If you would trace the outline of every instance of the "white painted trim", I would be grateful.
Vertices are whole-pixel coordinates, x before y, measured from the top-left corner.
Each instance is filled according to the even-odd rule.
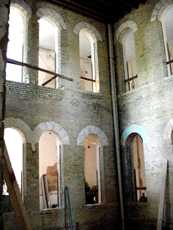
[[[152,13],[150,21],[152,22],[156,20],[160,20],[161,22],[161,18],[163,13],[165,9],[171,5],[173,5],[173,4],[172,0],[160,0],[155,6]]]
[[[121,43],[122,41],[120,39],[120,35],[127,29],[129,29],[133,32],[135,33],[136,32],[138,28],[136,23],[133,21],[129,20],[125,22],[120,25],[116,32],[115,36],[118,41],[119,39]]]
[[[92,25],[86,22],[82,21],[83,22],[78,22],[80,23],[76,24],[73,30],[74,33],[78,35],[82,29],[86,29],[90,34],[94,35],[94,37],[95,37],[97,41],[103,41],[103,39],[101,33]]]
[[[128,138],[132,133],[136,133],[136,134],[140,135],[143,141],[143,143],[147,143],[148,141],[148,136],[146,131],[143,127],[139,125],[134,124],[130,126],[126,128],[125,128],[121,136],[121,142],[122,146],[125,146],[126,142]]]
[[[81,131],[78,136],[77,141],[77,145],[84,145],[84,142],[86,138],[89,134],[93,134],[97,135],[100,140],[102,146],[107,146],[109,145],[107,136],[105,134],[101,129],[95,126],[88,126],[83,129]]]
[[[172,141],[171,135],[173,131],[173,119],[170,119],[166,125],[163,133],[163,139],[165,140],[166,144],[171,145],[173,144]]]
[[[24,135],[24,139],[26,143],[32,143],[33,139],[32,140],[33,133],[30,127],[22,120],[18,118],[8,117],[10,118],[6,118],[4,122],[4,123],[5,128],[14,128],[20,131],[22,131],[20,132]]]
[[[67,28],[67,26],[64,19],[60,13],[55,10],[57,9],[51,8],[53,7],[49,4],[44,2],[41,2],[37,4],[37,11],[36,13],[39,18],[44,17],[51,19],[61,31],[62,29],[66,30]]]
[[[15,7],[19,9],[23,15],[25,15],[27,18],[28,19],[30,18],[32,14],[32,10],[30,6],[23,0],[11,0],[10,8],[11,7]]]
[[[62,144],[63,145],[68,145],[70,144],[70,140],[68,135],[65,129],[59,125],[60,124],[53,122],[55,121],[48,121],[46,122],[40,123],[40,124],[36,126],[34,130],[33,141],[34,144],[38,143],[41,135],[42,135],[43,132],[48,131],[52,131],[59,137]]]

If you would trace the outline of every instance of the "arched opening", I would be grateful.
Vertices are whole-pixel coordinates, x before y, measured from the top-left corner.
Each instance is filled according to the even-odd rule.
[[[82,29],[79,34],[79,40],[80,60],[80,72],[81,88],[82,90],[94,92],[99,92],[99,85],[98,66],[98,61],[97,46],[97,42],[96,38],[85,29]]]
[[[62,147],[61,142],[57,136],[53,131],[45,131],[41,136],[39,142],[39,175],[40,197],[40,209],[43,210],[43,209],[56,208],[61,206],[61,190],[62,182],[61,167],[62,155],[61,150],[62,152]]]
[[[85,150],[84,157],[84,167],[85,187],[85,200],[86,204],[94,204],[101,203],[102,199],[101,188],[101,181],[100,162],[100,156],[101,146],[99,138],[94,134],[90,134],[85,140],[84,145]]]
[[[172,21],[173,15],[173,4],[171,7],[167,7],[162,14],[161,19],[161,23],[162,23],[164,39],[166,55],[168,67],[168,71],[169,75],[172,75],[173,73],[173,29],[172,31],[173,25],[173,19]]]
[[[123,49],[124,67],[124,72],[125,76],[124,81],[125,79],[125,85],[126,91],[129,91],[135,88],[135,80],[137,76],[136,58],[135,41],[134,32],[130,29],[128,29],[123,35],[122,41]]]
[[[17,183],[18,183],[21,193],[23,192],[23,163],[24,145],[25,142],[23,134],[18,130],[14,128],[5,128],[4,135],[4,137],[8,152],[12,167],[14,171]],[[5,184],[5,186],[4,193],[7,194],[8,192],[6,186]]]
[[[24,61],[25,53],[25,44],[26,16],[23,12],[22,10],[17,7],[13,6],[10,7],[9,22],[9,40],[7,50],[7,57],[18,61],[23,62]],[[6,69],[6,79],[11,81],[20,82],[24,82],[24,70],[22,66],[19,66],[11,64],[7,64]]]
[[[58,72],[59,74],[59,57],[58,52],[59,36],[60,32],[58,28],[53,21],[48,18],[44,17],[42,17],[39,21],[39,67],[53,72]],[[58,81],[56,78],[52,79],[54,76],[44,72],[39,71],[38,82],[38,84],[44,86],[52,88],[57,88],[58,86]],[[43,84],[46,82],[49,81],[46,85]]]
[[[132,133],[128,138],[126,144],[126,165],[127,163],[126,172],[126,177],[127,183],[131,190],[130,193],[132,193],[132,199],[135,201],[139,201],[143,202],[147,201],[146,193],[145,174],[144,158],[143,141],[141,137],[137,134],[136,133]]]

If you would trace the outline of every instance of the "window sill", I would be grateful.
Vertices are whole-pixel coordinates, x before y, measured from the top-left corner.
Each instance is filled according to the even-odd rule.
[[[103,98],[105,95],[104,94],[100,92],[95,92],[97,93],[94,92],[84,91],[77,89],[79,90],[74,90],[79,93],[84,97],[93,98]]]
[[[172,75],[168,75],[165,77],[164,78],[165,81],[173,78],[173,73]]]
[[[40,213],[43,214],[48,214],[53,213],[64,209],[62,207],[58,207],[56,208],[51,208],[40,210]]]
[[[107,205],[104,203],[97,203],[95,204],[85,204],[84,207],[88,209],[93,209],[96,208],[94,209],[99,208],[103,208]]]
[[[158,79],[156,83],[156,81],[152,81],[146,82],[143,84],[139,86],[132,90],[125,92],[120,92],[118,95],[119,98],[129,96],[127,95],[132,95],[136,93],[142,89],[148,87],[148,86],[153,84],[154,86],[157,82],[157,84],[161,84],[161,82],[166,81],[164,82],[173,80],[173,74],[171,75],[167,75],[162,78]]]
[[[135,206],[136,208],[136,206],[140,207],[144,207],[149,205],[149,201],[145,202],[140,202],[138,201],[134,202],[136,201],[130,201],[132,202],[128,202],[127,205],[128,206]]]
[[[80,89],[79,90],[80,92],[84,94],[96,95],[100,95],[100,92],[87,91]]]

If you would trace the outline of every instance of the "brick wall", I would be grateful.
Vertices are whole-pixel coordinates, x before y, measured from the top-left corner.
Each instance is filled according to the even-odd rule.
[[[26,59],[32,64],[37,64],[38,46],[38,28],[36,23],[37,17],[37,7],[50,9],[48,11],[40,10],[41,13],[46,12],[53,17],[57,17],[56,13],[61,16],[59,19],[61,23],[61,72],[66,76],[73,78],[73,82],[62,80],[61,83],[62,87],[58,89],[53,89],[37,86],[37,72],[25,70],[25,74],[29,77],[31,84],[11,82],[7,81],[7,106],[6,119],[11,120],[8,126],[20,129],[24,134],[26,139],[25,148],[24,177],[24,201],[28,210],[31,214],[31,218],[34,229],[53,229],[53,227],[64,227],[64,208],[40,212],[39,207],[39,181],[38,174],[39,170],[38,163],[38,158],[39,154],[38,147],[38,140],[34,139],[35,129],[40,123],[49,122],[54,122],[64,129],[67,133],[70,141],[69,145],[65,144],[63,147],[63,169],[64,185],[68,185],[70,190],[73,213],[74,220],[79,223],[80,229],[105,229],[109,224],[109,229],[112,229],[119,224],[118,215],[119,210],[118,205],[118,187],[116,183],[116,172],[114,163],[112,113],[109,76],[106,31],[105,25],[101,23],[70,11],[57,6],[44,4],[40,0],[36,6],[33,0],[32,4],[33,14],[29,11],[31,4],[27,7],[21,3],[21,6],[28,10],[29,20],[28,36],[30,40]],[[77,139],[80,132],[87,126],[92,126],[100,128],[104,133],[108,140],[108,146],[103,146],[103,158],[104,196],[105,198],[104,203],[91,207],[86,207],[85,203],[84,182],[84,147],[77,145]],[[85,92],[80,89],[79,47],[79,35],[73,32],[76,25],[81,22],[85,22],[96,28],[102,36],[102,41],[98,41],[100,89],[100,93],[90,93]],[[6,214],[4,220],[9,223],[5,226],[5,230],[13,229],[13,221],[12,214]],[[34,27],[30,27],[34,22]]]
[[[129,227],[141,229],[154,227],[157,221],[158,210],[160,198],[161,185],[163,174],[163,168],[165,159],[169,159],[169,177],[167,187],[166,202],[167,206],[166,211],[166,222],[168,227],[173,222],[172,209],[171,180],[172,182],[172,148],[171,144],[165,141],[165,130],[167,123],[171,120],[173,115],[172,102],[172,93],[173,79],[171,75],[168,78],[167,67],[165,63],[166,57],[165,53],[162,29],[161,22],[157,19],[151,21],[152,16],[155,11],[160,9],[158,5],[166,6],[169,1],[154,1],[150,0],[145,5],[141,5],[138,9],[134,10],[123,18],[119,22],[115,24],[115,34],[120,25],[129,20],[135,22],[138,28],[135,34],[135,38],[137,62],[138,76],[136,87],[136,89],[129,92],[123,92],[123,78],[124,76],[122,62],[123,62],[122,47],[115,37],[115,41],[117,58],[117,78],[119,90],[118,100],[119,106],[120,127],[121,135],[129,129],[133,126],[139,126],[146,134],[146,139],[144,141],[145,174],[146,178],[148,203],[142,204],[126,204],[127,221],[129,222]],[[156,3],[158,3],[157,8]]]

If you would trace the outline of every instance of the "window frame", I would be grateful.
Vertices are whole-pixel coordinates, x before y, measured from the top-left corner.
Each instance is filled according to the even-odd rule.
[[[162,12],[162,13],[159,18],[159,19],[161,23],[163,35],[164,45],[166,57],[166,63],[167,67],[168,75],[169,76],[173,75],[173,58],[170,57],[170,53],[169,49],[168,45],[169,46],[167,33],[166,29],[165,18],[169,10],[172,10],[173,13],[173,3],[172,5],[168,5]],[[173,27],[173,22],[172,25]],[[173,53],[172,54],[173,56]]]
[[[98,42],[96,37],[95,34],[86,28],[82,28],[79,32],[79,50],[80,68],[80,87],[82,90],[82,91],[90,93],[98,93],[100,92],[100,88],[99,71],[98,53]],[[85,35],[89,41],[91,49],[91,60],[92,78],[86,78],[81,76],[81,64],[80,49],[81,51],[80,42],[80,37],[82,32],[84,32],[88,35]],[[83,80],[85,85],[85,82],[91,82],[92,84],[92,90],[82,89],[81,84]]]

